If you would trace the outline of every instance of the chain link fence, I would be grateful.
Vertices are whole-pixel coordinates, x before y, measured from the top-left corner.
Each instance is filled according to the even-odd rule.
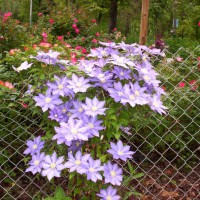
[[[124,127],[122,137],[125,142],[136,152],[131,160],[127,163],[118,163],[124,170],[127,176],[119,190],[125,190],[125,196],[121,199],[128,199],[132,200],[137,199],[146,200],[157,199],[171,199],[196,200],[200,199],[200,167],[199,163],[200,147],[200,88],[199,84],[200,76],[200,61],[197,57],[200,53],[200,45],[192,51],[188,51],[182,47],[175,53],[166,52],[167,57],[163,59],[155,58],[153,62],[156,69],[159,73],[163,88],[167,94],[163,99],[164,105],[168,107],[168,111],[166,115],[161,116],[153,112],[145,116],[139,114],[135,119],[137,126],[133,127]],[[21,102],[16,102],[12,97],[9,99],[1,99],[0,102],[7,103],[8,106],[0,106],[0,200],[7,200],[15,199],[19,200],[40,199],[53,195],[56,186],[60,185],[64,188],[67,188],[67,179],[63,177],[56,179],[52,182],[48,182],[46,178],[36,175],[34,176],[29,173],[24,173],[27,167],[25,164],[27,158],[22,154],[26,147],[26,141],[33,136],[45,134],[41,124],[41,116],[33,115],[30,109],[23,107]],[[124,166],[128,164],[134,173],[130,173]],[[11,109],[13,105],[18,105],[16,109]]]

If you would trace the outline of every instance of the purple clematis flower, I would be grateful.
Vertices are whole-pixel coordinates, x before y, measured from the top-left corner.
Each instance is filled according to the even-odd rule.
[[[55,108],[56,105],[59,105],[63,102],[61,101],[63,100],[59,99],[59,95],[53,95],[51,94],[51,90],[47,90],[46,93],[46,95],[40,94],[39,95],[34,97],[34,99],[36,102],[36,106],[40,106],[42,108],[43,112],[47,111],[48,109],[52,109],[51,110]]]
[[[111,183],[111,184],[120,186],[123,178],[122,173],[122,169],[118,167],[118,165],[116,164],[112,165],[110,161],[106,164],[104,164],[104,171],[105,183]]]
[[[57,108],[53,108],[55,109],[49,111],[49,117],[48,118],[52,120],[54,120],[58,122],[62,122],[63,120],[63,118],[62,111]]]
[[[46,64],[56,65],[56,64],[58,61],[57,57],[59,57],[57,56],[61,54],[60,53],[55,51],[49,50],[50,51],[46,53],[41,51],[37,53],[39,54],[35,57],[31,57],[36,59],[37,59],[37,60],[45,63]]]
[[[135,91],[132,91],[129,84],[125,84],[123,88],[123,92],[124,94],[121,99],[121,103],[125,104],[128,103],[133,107],[136,105],[137,101],[136,96],[134,92]]]
[[[84,143],[84,141],[80,140],[74,140],[74,142],[73,140],[71,144],[68,148],[68,152],[72,151],[71,152],[73,153],[81,150],[82,147]]]
[[[158,112],[160,114],[166,114],[165,108],[166,109],[168,108],[164,106],[163,106],[161,101],[160,100],[160,95],[158,95],[154,94],[152,98],[150,98],[150,102],[149,105],[152,110]]]
[[[100,48],[92,49],[91,48],[91,53],[87,56],[91,57],[95,57],[100,58],[107,57],[109,54],[106,48],[98,47]]]
[[[83,165],[87,165],[87,162],[90,156],[90,154],[81,155],[83,154],[79,151],[74,155],[76,156],[74,156],[70,153],[68,153],[68,160],[65,164],[65,167],[70,169],[68,170],[71,172],[76,171],[81,174],[82,174],[81,171],[81,170],[83,166]]]
[[[79,168],[79,173],[83,174],[84,172],[87,176],[87,180],[93,180],[91,181],[96,182],[98,180],[102,180],[102,177],[100,173],[99,172],[104,170],[104,168],[105,167],[101,166],[101,161],[99,160],[94,160],[90,157],[88,160],[88,163],[85,165],[80,169]]]
[[[86,101],[84,105],[83,103],[83,109],[85,110],[85,114],[90,116],[94,117],[98,115],[105,115],[105,112],[106,108],[103,108],[105,104],[105,101],[98,101],[98,100],[95,96],[93,100],[86,97]]]
[[[114,190],[112,186],[110,186],[106,189],[101,189],[99,194],[96,195],[102,199],[99,200],[118,200],[121,198],[119,197],[121,196],[117,195],[117,191],[115,188]]]
[[[85,115],[82,119],[84,123],[84,127],[87,127],[88,128],[87,133],[89,138],[93,137],[94,136],[100,137],[99,136],[99,131],[104,129],[103,125],[102,127],[101,125],[102,121],[97,119],[97,117],[90,117]]]
[[[112,54],[112,57],[110,61],[110,63],[114,64],[115,65],[123,67],[128,69],[130,65],[131,67],[135,66],[134,62],[133,62],[129,59],[127,59],[127,58],[123,56],[119,56],[114,54],[113,56]]]
[[[59,78],[58,76],[54,76],[55,80],[55,82],[53,83],[49,83],[51,82],[47,83],[47,84],[49,88],[50,89],[52,90],[52,94],[55,95],[59,95],[63,97],[64,96],[70,96],[68,95],[74,96],[74,92],[70,89],[66,86],[68,86],[67,77],[65,77]]]
[[[45,155],[44,153],[39,153],[37,154],[32,156],[32,159],[29,163],[30,166],[27,168],[25,172],[32,172],[34,174],[38,173],[36,172],[40,173],[42,169],[42,166]]]
[[[121,100],[124,94],[124,90],[122,85],[121,82],[116,82],[118,83],[114,83],[112,88],[108,88],[108,91],[110,95],[115,101],[116,102],[122,101]]]
[[[86,92],[89,87],[92,87],[90,86],[92,85],[87,83],[91,80],[87,79],[84,79],[84,77],[77,77],[74,73],[72,76],[72,80],[68,80],[69,85],[67,86],[70,90],[71,88],[75,93],[82,92]]]
[[[91,81],[95,82],[94,86],[96,87],[97,86],[101,87],[105,90],[109,89],[108,88],[108,87],[112,87],[113,84],[112,84],[114,80],[111,78],[113,78],[113,74],[108,70],[104,72],[100,69],[99,69],[93,72],[93,74],[94,78],[91,78]]]
[[[64,135],[66,140],[69,142],[71,142],[73,140],[82,140],[87,141],[88,139],[88,135],[86,133],[87,129],[88,128],[83,126],[83,122],[82,120],[78,120],[70,117],[67,123],[60,123],[61,127],[55,127],[55,129],[57,133],[58,134],[53,137],[55,139],[57,139],[61,136],[59,135]]]
[[[28,147],[23,153],[24,154],[30,154],[32,155],[40,153],[40,151],[44,146],[44,141],[41,141],[41,137],[39,136],[35,138],[34,138],[33,142],[32,140],[28,140],[26,143]]]
[[[126,145],[127,146],[123,146],[123,144],[121,140],[120,139],[117,143],[117,144],[112,143],[112,142],[110,143],[111,147],[112,148],[106,151],[111,154],[112,154],[114,159],[120,159],[124,161],[125,161],[129,158],[132,158],[132,155],[136,152],[130,151],[128,150],[130,150],[130,146]]]
[[[43,169],[42,174],[42,176],[47,176],[47,177],[49,181],[54,177],[60,177],[60,175],[61,171],[66,167],[62,164],[64,160],[64,156],[57,158],[57,156],[56,152],[54,152],[51,157],[48,154],[44,159],[44,161],[42,165]]]
[[[67,122],[69,118],[72,114],[71,114],[70,110],[72,107],[72,101],[67,101],[67,102],[61,105],[57,106],[56,105],[56,109],[60,110],[62,113],[62,120],[61,118],[60,122]]]
[[[71,113],[71,117],[74,118],[83,119],[81,118],[85,115],[84,110],[82,106],[83,103],[82,103],[78,101],[73,101],[73,108],[68,111]]]
[[[128,80],[131,79],[130,73],[131,75],[131,70],[122,69],[121,67],[115,66],[113,71],[111,71],[115,74],[115,78],[119,78],[119,80],[124,80],[124,79]]]
[[[95,66],[94,68],[95,62],[95,61],[81,60],[79,64],[79,69],[83,71],[87,74],[90,75],[93,70],[94,72]]]

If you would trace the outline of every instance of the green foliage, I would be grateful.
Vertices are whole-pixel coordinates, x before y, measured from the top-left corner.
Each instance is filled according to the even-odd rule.
[[[60,199],[65,200],[73,200],[69,197],[66,197],[65,193],[63,189],[64,188],[62,188],[59,186],[58,186],[55,191],[54,197],[48,197],[42,200],[62,200]]]

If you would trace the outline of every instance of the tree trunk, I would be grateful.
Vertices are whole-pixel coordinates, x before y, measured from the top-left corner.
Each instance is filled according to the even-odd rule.
[[[117,0],[110,0],[110,13],[109,28],[109,33],[111,33],[114,29],[115,27],[116,29],[117,21]]]
[[[147,39],[148,25],[148,18],[149,6],[150,0],[142,0],[142,8],[141,17],[140,32],[139,44],[141,45],[145,45]]]

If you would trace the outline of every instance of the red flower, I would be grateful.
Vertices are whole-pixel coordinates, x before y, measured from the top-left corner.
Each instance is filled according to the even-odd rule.
[[[117,31],[117,28],[114,28],[113,31]]]
[[[96,23],[96,19],[94,19],[90,20],[94,23]]]
[[[54,24],[54,20],[52,19],[49,20],[50,24]]]
[[[82,41],[85,41],[87,39],[84,37],[82,37]]]
[[[180,82],[179,85],[179,87],[184,88],[186,84],[184,83],[186,82]]]
[[[38,47],[36,46],[38,45],[34,44],[32,45],[33,49],[36,49]]]
[[[192,86],[191,90],[193,90],[193,91],[197,89],[197,85],[194,84],[198,81],[197,80],[193,80],[188,83]]]
[[[192,85],[196,83],[197,81],[198,80],[193,80],[188,83],[191,85]]]
[[[21,104],[23,108],[27,108],[29,106],[23,102],[20,102],[20,104]]]
[[[0,80],[0,85],[5,86],[5,85],[4,81]]]
[[[200,28],[200,22],[199,20],[198,25]]]
[[[83,48],[82,51],[83,54],[86,54],[87,53],[87,49]]]
[[[57,36],[57,39],[60,41],[62,41],[64,37],[65,36]]]
[[[165,91],[166,91],[166,87],[162,86],[161,88]]]
[[[24,51],[26,51],[30,49],[28,47],[24,47]]]

